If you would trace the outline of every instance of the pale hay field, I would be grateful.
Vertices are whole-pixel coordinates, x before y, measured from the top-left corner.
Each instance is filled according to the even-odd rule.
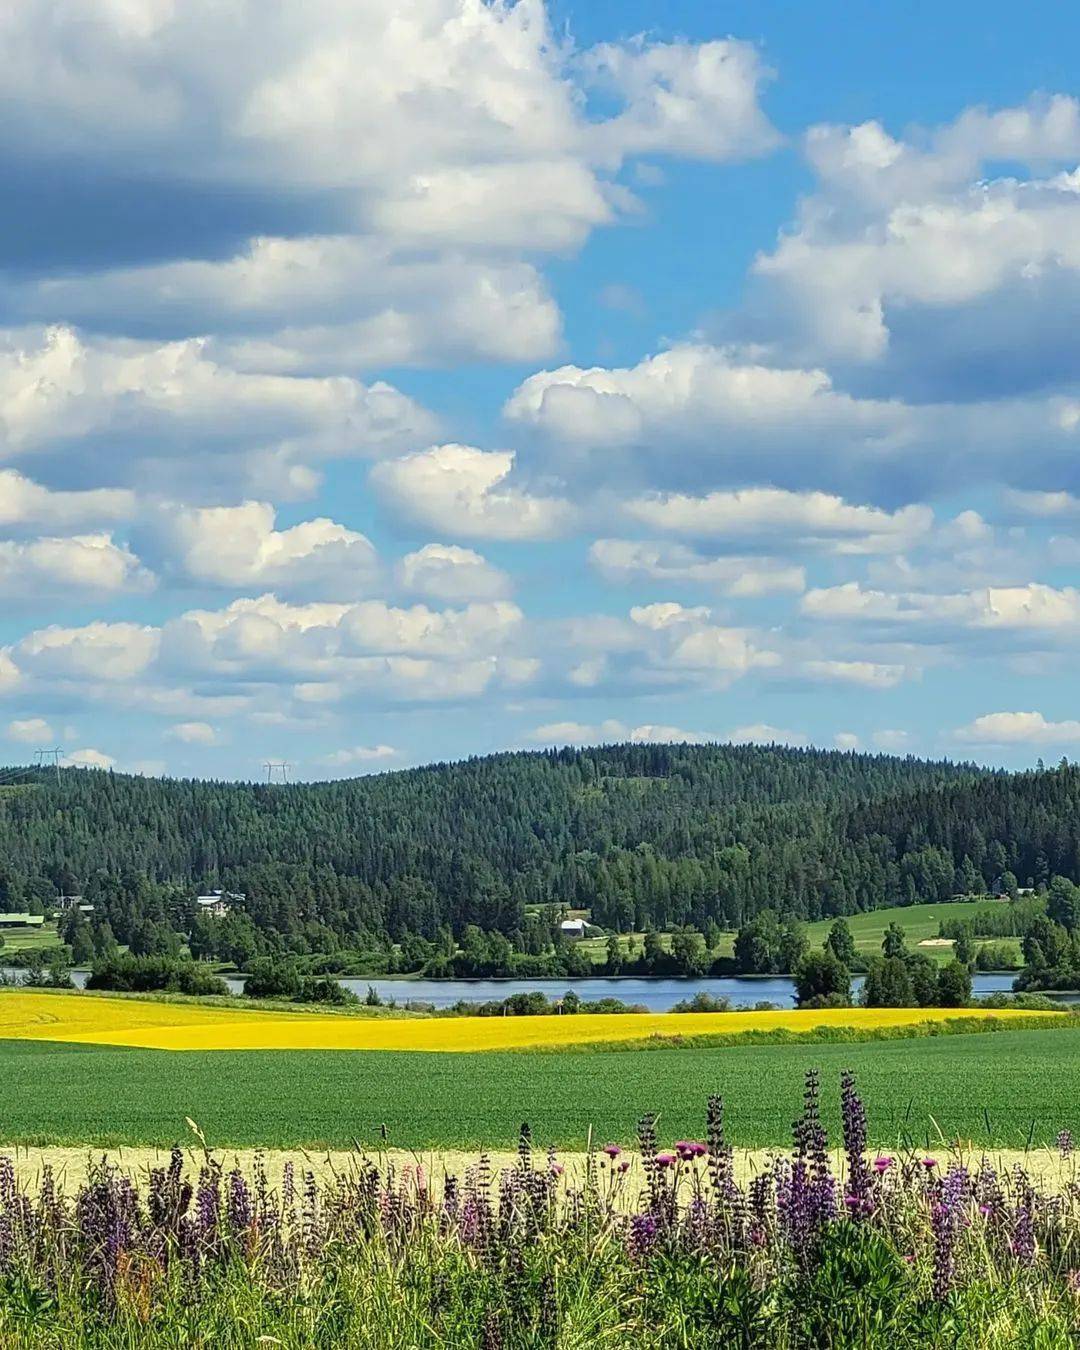
[[[333,1181],[334,1176],[350,1176],[369,1161],[386,1177],[388,1171],[411,1188],[419,1181],[439,1197],[447,1176],[462,1177],[481,1157],[477,1151],[393,1149],[373,1152],[246,1148],[214,1150],[214,1158],[228,1170],[238,1166],[250,1179],[259,1165],[264,1169],[270,1188],[280,1190],[285,1162],[292,1162],[297,1178],[309,1170],[322,1185]],[[151,1170],[169,1166],[170,1151],[145,1147],[103,1148],[0,1145],[0,1156],[11,1157],[19,1181],[36,1191],[45,1165],[51,1169],[61,1189],[71,1192],[84,1181],[89,1169],[105,1161],[144,1184]],[[1080,1154],[1063,1159],[1055,1148],[1034,1148],[1027,1150],[983,1149],[973,1143],[941,1143],[931,1151],[942,1173],[954,1162],[965,1164],[974,1174],[984,1157],[1002,1174],[1018,1164],[1031,1178],[1056,1193],[1080,1181]],[[606,1141],[597,1139],[595,1163],[601,1187],[614,1187],[631,1202],[646,1181],[638,1153],[624,1150],[618,1161],[631,1164],[626,1175],[613,1176],[610,1164],[598,1151]],[[770,1165],[781,1149],[734,1149],[733,1156],[736,1179],[743,1185]],[[586,1153],[558,1152],[562,1186],[580,1188],[586,1177]],[[486,1152],[494,1180],[502,1169],[516,1167],[519,1155],[507,1149]],[[206,1156],[200,1146],[184,1150],[184,1174],[195,1180]],[[694,1169],[704,1176],[705,1162],[685,1166],[680,1181],[692,1188]],[[838,1176],[844,1173],[844,1156],[840,1150],[830,1150],[830,1158]],[[546,1155],[539,1146],[534,1152],[534,1164],[543,1167]],[[902,1163],[904,1156],[883,1148],[882,1152]],[[909,1156],[917,1160],[926,1155],[921,1152]]]
[[[301,1012],[262,1011],[239,1004],[234,1008],[86,994],[23,990],[0,990],[0,1039],[28,1039],[180,1051],[245,1050],[336,1050],[465,1052],[589,1044],[676,1036],[685,1038],[776,1030],[810,1033],[819,1028],[890,1028],[976,1017],[1005,1021],[1019,1019],[1029,1025],[1040,1018],[1057,1018],[1058,1012],[1036,1013],[1015,1010],[862,1008],[675,1014],[668,1013],[555,1015],[531,1017],[371,1018]]]

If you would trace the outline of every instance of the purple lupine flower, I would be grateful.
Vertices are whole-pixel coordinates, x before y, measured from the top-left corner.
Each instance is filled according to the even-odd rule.
[[[252,1223],[253,1213],[250,1192],[246,1181],[239,1167],[234,1167],[228,1176],[227,1216],[230,1231],[233,1236],[242,1237],[246,1234]]]
[[[1036,1195],[1026,1172],[1019,1165],[1013,1171],[1014,1185],[1017,1195],[1017,1202],[1012,1215],[1010,1248],[1019,1266],[1029,1266],[1033,1263],[1036,1249],[1035,1220]]]
[[[653,1215],[647,1213],[633,1215],[629,1223],[627,1246],[631,1257],[639,1260],[649,1255],[656,1243],[658,1232],[657,1220]]]
[[[1057,1135],[1056,1142],[1060,1155],[1062,1159],[1068,1159],[1073,1151],[1074,1143],[1072,1133],[1068,1128],[1063,1128]]]
[[[855,1077],[849,1069],[841,1074],[841,1103],[842,1125],[847,1164],[847,1180],[848,1194],[844,1200],[852,1217],[860,1217],[869,1213],[873,1207],[871,1196],[871,1175],[866,1163],[867,1126],[865,1109],[855,1087]]]

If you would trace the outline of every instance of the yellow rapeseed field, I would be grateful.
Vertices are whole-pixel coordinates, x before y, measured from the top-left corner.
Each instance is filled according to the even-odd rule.
[[[667,1036],[687,1037],[780,1029],[806,1033],[818,1028],[886,1028],[965,1017],[1012,1018],[1057,1017],[1058,1013],[1035,1014],[1010,1010],[981,1011],[957,1009],[843,1009],[683,1014],[659,1013],[626,1015],[594,1014],[531,1017],[378,1019],[167,1003],[144,1000],[18,990],[0,992],[0,1039],[36,1039],[169,1050],[391,1050],[460,1052],[568,1045]]]

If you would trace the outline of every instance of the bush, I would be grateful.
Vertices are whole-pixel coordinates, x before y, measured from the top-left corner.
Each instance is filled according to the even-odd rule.
[[[307,977],[302,980],[300,991],[295,997],[296,1002],[315,1003],[339,1006],[355,1006],[361,1003],[359,996],[330,977]]]
[[[1040,993],[1026,992],[1011,993],[999,992],[974,1000],[973,1006],[996,1009],[1017,1009],[1027,1011],[1062,1011],[1062,1002]]]
[[[849,970],[830,948],[822,951],[810,953],[803,957],[793,975],[800,1007],[846,1006],[850,1004],[851,986]]]
[[[670,1011],[674,1013],[723,1013],[731,1010],[731,1001],[725,996],[715,996],[703,991],[687,1000],[683,1000],[673,1005]]]
[[[962,1007],[967,1005],[970,1000],[972,991],[972,981],[969,967],[959,960],[953,960],[942,967],[938,974],[938,999],[941,1007]]]
[[[229,995],[229,990],[225,982],[200,964],[188,959],[153,956],[137,956],[119,953],[94,965],[87,981],[86,988],[122,992],[144,992],[161,991],[203,996],[210,995]]]
[[[300,995],[303,984],[303,977],[295,961],[284,961],[271,958],[260,958],[251,963],[251,969],[244,986],[244,996],[252,998],[274,998],[295,999]]]

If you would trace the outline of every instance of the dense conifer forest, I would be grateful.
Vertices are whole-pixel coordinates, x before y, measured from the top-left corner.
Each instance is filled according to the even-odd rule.
[[[516,953],[537,955],[548,948],[553,914],[586,908],[597,926],[614,931],[735,928],[767,908],[784,917],[809,919],[1044,881],[1054,874],[1080,879],[1080,770],[1068,766],[1014,775],[964,765],[779,747],[618,745],[499,755],[356,779],[291,785],[161,780],[98,771],[12,772],[0,793],[0,910],[49,902],[56,892],[85,895],[116,939],[153,952],[162,943],[139,936],[141,926],[192,934],[192,950],[241,957],[268,940],[311,952],[385,950],[390,943],[452,946],[473,929],[504,936]],[[217,926],[194,917],[192,896],[207,887],[222,887],[246,896]]]

